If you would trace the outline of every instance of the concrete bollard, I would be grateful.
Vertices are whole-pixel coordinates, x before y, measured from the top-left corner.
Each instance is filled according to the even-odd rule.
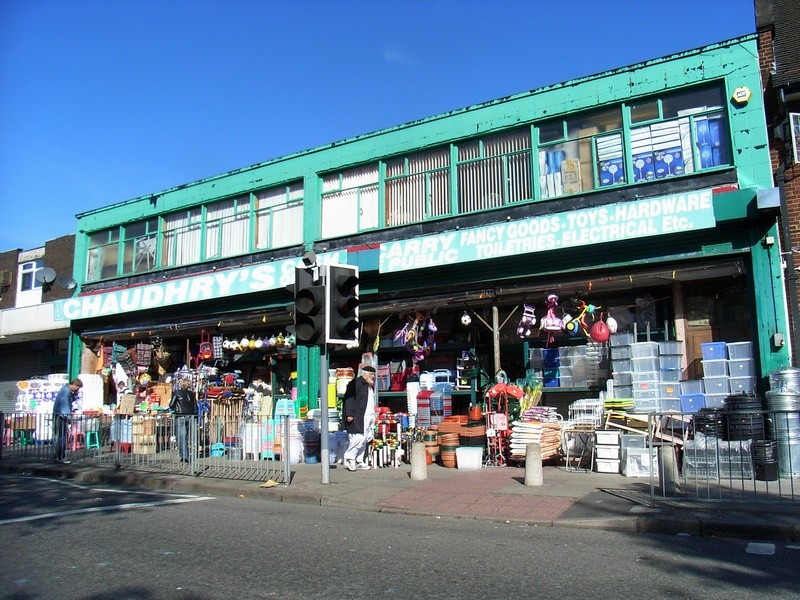
[[[526,445],[525,486],[543,486],[542,452],[540,444],[534,443],[529,443]]]
[[[662,470],[662,493],[667,496],[674,496],[680,489],[678,482],[678,468],[675,453],[675,448],[671,445],[663,445],[659,447],[659,452],[661,460]]]
[[[427,479],[426,451],[424,442],[413,442],[411,449],[411,479],[417,481]]]

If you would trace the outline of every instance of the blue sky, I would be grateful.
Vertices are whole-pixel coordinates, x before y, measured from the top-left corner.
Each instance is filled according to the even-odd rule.
[[[530,0],[526,2],[510,0],[263,0],[0,0],[0,233],[0,250],[36,248],[49,239],[75,232],[77,214],[309,148],[482,102],[755,32],[753,0]]]

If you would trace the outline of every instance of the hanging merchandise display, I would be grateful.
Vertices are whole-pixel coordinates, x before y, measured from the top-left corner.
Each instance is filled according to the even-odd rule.
[[[412,311],[406,315],[403,327],[397,330],[394,335],[395,345],[403,346],[411,354],[413,364],[424,361],[427,356],[436,349],[435,335],[438,329],[430,316],[420,311]]]
[[[536,322],[535,313],[535,309],[532,305],[524,304],[523,307],[523,314],[517,328],[517,336],[522,339],[531,338],[534,333],[534,326]]]
[[[592,340],[599,343],[604,343],[608,341],[610,336],[610,330],[605,321],[603,321],[601,315],[601,319],[595,322],[591,327],[589,334]]]

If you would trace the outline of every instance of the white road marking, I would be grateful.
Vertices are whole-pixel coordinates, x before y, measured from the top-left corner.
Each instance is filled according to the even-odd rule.
[[[767,543],[753,543],[748,543],[746,550],[748,554],[771,555],[775,555],[775,544]]]
[[[136,503],[126,503],[112,506],[94,507],[64,511],[60,511],[11,519],[0,520],[0,525],[15,523],[26,522],[72,515],[123,510],[146,507],[154,507],[173,504],[178,504],[209,500],[215,499],[212,497],[182,497],[159,501]]]
[[[36,479],[56,483],[83,490],[96,492],[133,494],[137,495],[167,497],[166,499],[146,502],[135,502],[109,506],[87,508],[52,512],[10,519],[0,520],[0,525],[39,520],[86,513],[105,512],[145,507],[153,507],[216,499],[214,497],[147,491],[138,491],[122,489],[101,488],[83,485],[76,483],[55,478],[31,476],[6,475],[2,478]]]

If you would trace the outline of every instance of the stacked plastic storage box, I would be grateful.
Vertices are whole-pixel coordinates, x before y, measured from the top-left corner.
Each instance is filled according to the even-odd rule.
[[[598,378],[600,364],[603,357],[601,345],[592,343],[578,346],[567,346],[559,348],[559,366],[558,370],[560,387],[587,387],[596,383]]]
[[[544,387],[559,387],[559,348],[531,348],[528,352],[529,368],[533,369]]]
[[[711,342],[701,344],[703,372],[703,389],[705,406],[711,408],[723,408],[725,399],[731,394],[750,393],[755,392],[755,364],[752,354],[752,342]]]
[[[632,377],[631,345],[635,340],[633,333],[627,332],[621,332],[610,335],[610,346],[611,364],[614,394],[615,398],[633,398]]]
[[[661,369],[662,361],[659,342],[639,342],[631,344],[632,382],[632,391],[636,410],[640,412],[655,412],[676,411],[680,410],[679,389],[680,368]],[[674,365],[673,354],[667,354],[669,360],[663,364]],[[680,354],[676,363],[680,364]]]

